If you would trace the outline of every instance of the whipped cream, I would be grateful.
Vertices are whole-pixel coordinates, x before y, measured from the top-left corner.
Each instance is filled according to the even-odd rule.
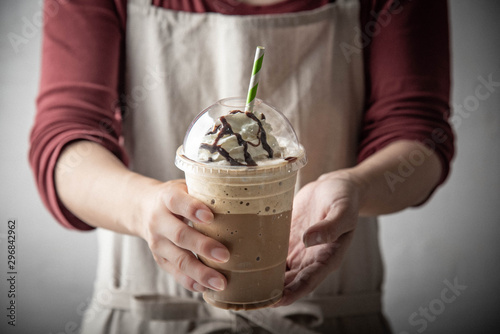
[[[272,134],[273,129],[270,124],[266,122],[264,113],[257,114],[250,112],[244,112],[240,110],[233,110],[228,114],[217,119],[212,129],[207,132],[203,138],[199,148],[198,157],[199,161],[208,162],[214,162],[222,164],[229,164],[235,166],[257,166],[259,162],[282,158],[284,150],[279,144],[277,140]]]

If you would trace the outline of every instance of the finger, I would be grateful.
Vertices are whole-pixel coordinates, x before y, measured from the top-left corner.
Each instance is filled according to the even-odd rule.
[[[339,237],[353,230],[356,225],[357,219],[357,212],[353,211],[350,206],[348,200],[342,200],[334,202],[324,219],[307,229],[303,236],[303,241],[306,247],[310,247],[316,245],[336,242]]]
[[[176,276],[177,281],[189,289],[198,289],[193,286],[194,282],[198,283],[205,287],[219,291],[224,289],[227,284],[225,277],[220,273],[213,269],[208,267],[199,261],[197,257],[191,252],[180,248],[176,246],[164,237],[155,250],[155,257],[160,260],[157,261],[163,269]]]
[[[289,305],[313,291],[326,277],[330,273],[338,269],[340,266],[351,241],[353,236],[353,232],[349,232],[340,237],[334,244],[324,245],[322,250],[317,252],[316,257],[312,263],[306,267],[299,270],[291,271],[286,273],[285,280],[286,283],[282,299],[276,306],[284,306]]]
[[[165,237],[178,247],[195,253],[213,261],[221,263],[227,262],[230,258],[230,254],[227,248],[221,243],[199,232],[190,226],[177,219],[174,217],[170,216],[164,224],[158,224],[157,233]]]
[[[286,273],[285,271],[285,276],[284,285],[286,286],[290,284],[295,278],[299,271],[297,270],[293,270],[287,269]]]
[[[174,279],[186,289],[195,292],[204,292],[208,289],[190,277],[186,275],[179,270],[172,264],[165,259],[157,256],[153,256],[162,269],[172,275]]]
[[[165,206],[173,213],[186,218],[194,222],[205,223],[210,223],[214,217],[210,209],[204,204],[187,193],[187,188],[184,182],[180,181],[169,183],[168,189],[161,193],[161,199]]]
[[[302,297],[313,291],[317,285],[323,281],[329,271],[324,263],[316,262],[306,267],[290,271],[285,274],[285,287],[282,298],[276,306],[285,306],[291,304]]]
[[[325,276],[320,276],[318,272],[320,265],[318,264],[314,264],[297,273],[293,278],[290,283],[285,286],[281,300],[274,306],[284,306],[289,305],[314,290],[315,287],[323,280]]]

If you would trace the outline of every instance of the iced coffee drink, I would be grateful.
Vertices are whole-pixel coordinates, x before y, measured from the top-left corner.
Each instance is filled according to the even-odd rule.
[[[305,153],[287,119],[275,109],[257,99],[253,112],[244,112],[244,99],[226,99],[218,102],[201,113],[191,125],[184,142],[177,152],[176,165],[185,172],[188,192],[205,203],[214,212],[215,220],[210,224],[194,224],[195,229],[223,243],[230,251],[230,260],[223,264],[200,258],[204,263],[225,275],[228,283],[224,291],[206,291],[203,298],[212,305],[226,309],[254,309],[269,306],[279,301],[282,295],[290,229],[292,205],[297,172],[306,162]]]

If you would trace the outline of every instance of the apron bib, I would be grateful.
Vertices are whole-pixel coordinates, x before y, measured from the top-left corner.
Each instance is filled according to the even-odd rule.
[[[246,95],[256,45],[264,45],[267,49],[261,75],[258,96],[283,112],[293,125],[308,155],[308,165],[300,171],[297,183],[301,186],[318,178],[320,174],[355,165],[359,130],[363,113],[364,93],[362,53],[346,59],[338,45],[352,43],[359,21],[359,3],[355,0],[340,0],[312,11],[285,14],[241,16],[173,11],[153,6],[150,0],[129,0],[126,39],[126,108],[123,118],[125,145],[131,159],[131,170],[164,181],[183,177],[183,173],[174,166],[175,151],[181,145],[188,125],[199,112],[221,98]],[[380,291],[383,273],[375,218],[362,218],[359,222],[354,238],[341,268],[329,276],[313,293],[291,306],[247,312],[234,312],[217,309],[203,302],[200,294],[185,290],[156,265],[146,242],[139,238],[98,229],[99,259],[94,295],[83,321],[83,333],[211,333],[229,331],[244,333],[247,327],[254,333],[316,333],[344,328],[339,318],[356,316],[358,325],[363,317],[370,320],[370,332],[376,333],[381,310]],[[309,320],[304,327],[291,320],[298,318]]]

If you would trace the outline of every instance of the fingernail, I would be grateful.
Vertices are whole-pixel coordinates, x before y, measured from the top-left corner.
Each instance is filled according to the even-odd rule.
[[[309,247],[325,243],[323,239],[323,235],[319,232],[314,232],[310,234],[309,234],[304,237],[304,243],[306,248]]]
[[[224,282],[223,280],[219,278],[213,277],[208,280],[208,284],[213,288],[216,290],[220,290],[218,291],[224,290],[225,286]]]
[[[230,256],[230,255],[229,251],[223,248],[215,248],[211,250],[211,256],[216,260],[222,262],[226,262],[229,260]]]
[[[204,223],[208,223],[212,221],[214,217],[211,211],[200,209],[195,212],[195,215],[198,220]]]

